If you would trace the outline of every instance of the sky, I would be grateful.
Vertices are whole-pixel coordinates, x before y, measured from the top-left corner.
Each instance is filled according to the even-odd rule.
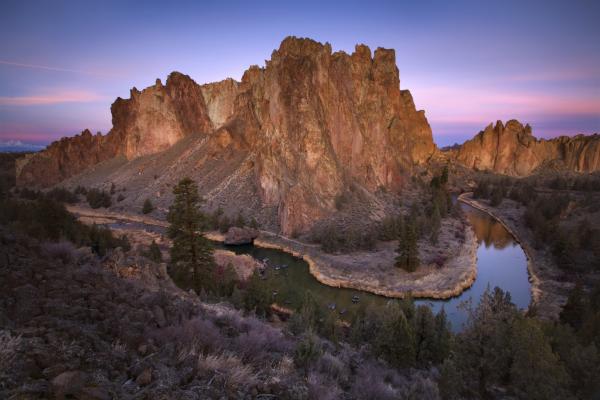
[[[198,84],[230,78],[239,79],[251,64],[263,65],[284,38],[291,35],[329,42],[334,50],[352,52],[356,43],[366,43],[373,50],[378,47],[394,48],[400,73],[400,87],[411,91],[418,109],[425,109],[437,145],[444,146],[469,139],[492,121],[515,119],[532,125],[534,134],[539,137],[600,132],[600,1],[568,1],[390,1],[346,2],[310,1],[229,2],[225,1],[24,1],[2,0],[0,19],[0,143],[25,143],[43,145],[64,136],[71,136],[87,128],[105,133],[111,128],[110,104],[118,97],[128,98],[130,87],[145,88],[175,70],[190,75]]]

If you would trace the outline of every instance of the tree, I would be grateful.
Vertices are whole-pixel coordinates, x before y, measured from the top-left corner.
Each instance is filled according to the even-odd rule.
[[[436,339],[435,330],[435,321],[431,308],[425,305],[420,305],[417,309],[416,315],[414,323],[415,329],[415,338],[416,360],[420,365],[426,365],[434,359],[435,355],[435,344]]]
[[[171,249],[171,262],[177,271],[180,278],[189,279],[191,274],[192,287],[198,294],[202,288],[209,291],[211,284],[210,278],[214,264],[213,249],[210,243],[202,234],[201,230],[205,223],[206,218],[199,208],[201,201],[196,183],[189,178],[183,178],[173,190],[175,198],[168,212],[167,219],[170,224],[167,233],[173,240],[173,245]]]
[[[560,318],[561,322],[571,325],[574,329],[579,329],[583,322],[586,310],[585,300],[582,286],[579,281],[569,295],[567,302],[560,314]]]
[[[437,204],[434,203],[434,205],[432,213],[430,222],[431,232],[430,240],[432,244],[437,244],[440,229],[441,225],[441,218],[439,210]]]
[[[440,182],[442,185],[446,185],[448,181],[449,175],[449,170],[447,164],[443,169],[440,178]]]
[[[248,281],[243,300],[244,308],[248,311],[254,310],[257,316],[268,316],[271,311],[270,307],[272,303],[272,291],[268,282],[263,280],[256,269]]]
[[[413,222],[410,221],[405,225],[403,234],[399,239],[398,255],[396,258],[396,266],[410,272],[414,272],[418,267],[420,262],[418,253],[417,240]]]
[[[388,307],[381,329],[379,330],[375,339],[374,347],[377,354],[387,360],[391,365],[401,368],[414,366],[416,353],[415,333],[406,317],[397,302],[393,302]]]
[[[159,247],[155,241],[153,240],[150,246],[149,247],[147,255],[149,259],[155,262],[162,262],[162,253]]]
[[[215,280],[216,292],[219,296],[224,297],[230,297],[233,293],[235,285],[238,279],[235,269],[231,263],[229,263],[225,266],[217,266],[215,273]]]
[[[154,207],[150,199],[148,198],[144,201],[142,209],[143,214],[148,214],[154,210]]]
[[[435,334],[433,346],[433,363],[440,363],[447,358],[450,352],[452,336],[450,329],[450,327],[444,307],[436,314],[434,324],[434,330]]]
[[[558,357],[553,353],[547,338],[536,320],[520,317],[514,323],[511,340],[511,344],[513,360],[510,369],[510,380],[521,396],[519,397],[535,400],[541,400],[561,398],[565,398],[565,389],[567,385],[568,377],[564,368],[559,362]]]
[[[241,228],[245,226],[246,224],[245,217],[244,219],[242,212],[241,214],[241,210],[238,214],[234,225]]]

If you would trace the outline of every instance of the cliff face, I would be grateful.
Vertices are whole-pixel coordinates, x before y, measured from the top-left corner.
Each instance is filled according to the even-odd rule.
[[[70,138],[64,138],[49,145],[44,151],[27,155],[23,158],[16,160],[16,177],[17,185],[31,184],[42,186],[50,186],[84,170],[90,166],[115,157],[119,150],[119,145],[112,136],[94,135],[88,130],[84,130],[81,134]]]
[[[495,126],[491,124],[473,138],[463,144],[458,148],[448,152],[449,156],[467,167],[479,170],[486,170],[513,176],[525,176],[531,173],[539,167],[548,163],[557,163],[565,169],[578,172],[592,172],[600,169],[600,136],[596,134],[589,136],[579,135],[572,137],[564,136],[549,140],[539,140],[533,136],[530,125],[524,125],[515,120],[510,120],[505,125],[499,120]]]
[[[423,111],[417,111],[409,91],[401,90],[394,51],[378,48],[372,56],[368,47],[359,45],[351,55],[341,52],[332,53],[331,45],[292,37],[284,40],[263,69],[253,66],[245,72],[241,83],[230,80],[199,86],[184,74],[172,73],[164,86],[159,82],[141,92],[134,88],[128,100],[118,99],[112,106],[113,128],[107,136],[86,135],[86,139],[63,139],[23,163],[18,176],[20,184],[52,185],[97,163],[117,155],[123,155],[130,160],[164,151],[186,136],[198,134],[206,139],[209,152],[196,167],[225,154],[230,159],[246,157],[245,169],[251,168],[257,193],[265,207],[276,207],[281,231],[286,234],[305,231],[316,221],[334,211],[335,198],[354,184],[372,193],[380,187],[392,190],[400,188],[414,165],[424,163],[436,150],[429,125]]]
[[[279,215],[283,232],[290,235],[294,229],[304,230],[315,220],[325,216],[334,210],[335,199],[352,181],[373,192],[380,186],[397,190],[413,165],[426,161],[435,148],[429,126],[423,112],[416,112],[409,91],[400,91],[398,71],[393,50],[377,49],[373,58],[367,46],[357,46],[353,54],[338,52],[332,54],[331,47],[313,41],[287,38],[273,55],[264,69],[250,68],[243,77],[240,99],[241,111],[237,118],[244,119],[251,123],[259,137],[248,139],[257,143],[257,175],[261,196],[267,205],[279,204]],[[252,117],[246,118],[249,105],[252,110]]]
[[[189,76],[178,73],[171,73],[168,78],[165,86],[157,79],[156,84],[140,92],[134,87],[131,91],[131,97],[127,100],[118,98],[111,107],[113,119],[113,128],[111,134],[119,137],[121,147],[120,152],[130,159],[165,150],[189,134],[210,132],[213,127],[209,117],[208,112],[201,89]]]
[[[131,159],[165,150],[187,135],[210,132],[213,127],[200,87],[188,76],[175,72],[170,74],[165,86],[157,79],[156,84],[145,89],[141,92],[133,87],[130,99],[118,98],[111,106],[113,129],[106,135],[93,135],[87,130],[72,138],[65,138],[53,143],[46,150],[17,161],[17,184],[24,185],[50,186],[81,172],[87,168],[118,155]]]

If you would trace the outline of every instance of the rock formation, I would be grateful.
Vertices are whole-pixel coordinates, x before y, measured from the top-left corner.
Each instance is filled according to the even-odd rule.
[[[499,120],[495,126],[491,124],[473,138],[455,149],[448,151],[448,156],[469,168],[492,171],[498,173],[515,176],[526,176],[542,166],[553,164],[564,169],[579,172],[592,172],[600,169],[600,135],[596,134],[589,136],[579,135],[572,137],[563,136],[548,140],[535,138],[529,125],[524,126],[516,120],[510,120],[505,125]]]
[[[21,162],[17,174],[19,184],[53,185],[100,162],[120,155],[134,164],[140,157],[169,151],[181,139],[192,136],[202,142],[202,150],[183,174],[202,170],[212,175],[210,182],[199,186],[212,196],[229,186],[229,182],[239,176],[251,177],[262,207],[275,209],[280,229],[285,235],[305,231],[316,221],[335,211],[335,199],[352,185],[373,193],[379,188],[399,190],[414,166],[426,162],[436,150],[429,125],[423,111],[416,111],[410,92],[401,89],[393,50],[378,48],[372,56],[368,47],[359,44],[351,55],[341,52],[332,53],[331,45],[290,37],[284,40],[263,69],[253,65],[244,74],[241,83],[230,80],[200,86],[185,75],[172,73],[163,87],[160,81],[141,92],[134,88],[129,100],[117,99],[112,106],[113,128],[107,136],[92,136],[88,132],[71,139],[63,139],[42,152]],[[238,160],[228,164],[224,168],[223,160]],[[173,158],[172,163],[183,163]]]

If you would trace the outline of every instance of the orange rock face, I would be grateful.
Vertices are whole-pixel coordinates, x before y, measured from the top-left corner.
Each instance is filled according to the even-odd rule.
[[[499,120],[495,126],[491,124],[473,138],[463,144],[459,148],[449,152],[449,156],[465,166],[478,170],[486,170],[513,176],[525,176],[530,174],[540,167],[549,163],[556,163],[568,170],[579,172],[592,172],[600,169],[600,135],[595,134],[590,136],[579,135],[572,137],[564,136],[549,140],[539,140],[533,136],[530,125],[524,126],[516,120],[510,120],[505,125]]]
[[[394,190],[400,188],[414,165],[425,163],[436,150],[429,125],[423,111],[417,111],[409,91],[401,89],[393,50],[378,48],[373,55],[368,47],[359,44],[351,55],[341,52],[332,53],[331,45],[291,37],[284,40],[263,68],[249,67],[240,83],[230,80],[200,86],[185,75],[172,73],[164,86],[159,82],[141,92],[134,88],[129,100],[117,99],[112,106],[113,128],[107,136],[95,136],[90,139],[64,139],[21,163],[18,183],[49,186],[78,173],[87,167],[121,154],[129,160],[165,150],[184,137],[193,134],[206,134],[212,150],[231,148],[250,154],[258,194],[265,207],[277,207],[281,231],[285,234],[306,231],[317,220],[333,212],[336,197],[352,184],[373,192],[379,188]]]

